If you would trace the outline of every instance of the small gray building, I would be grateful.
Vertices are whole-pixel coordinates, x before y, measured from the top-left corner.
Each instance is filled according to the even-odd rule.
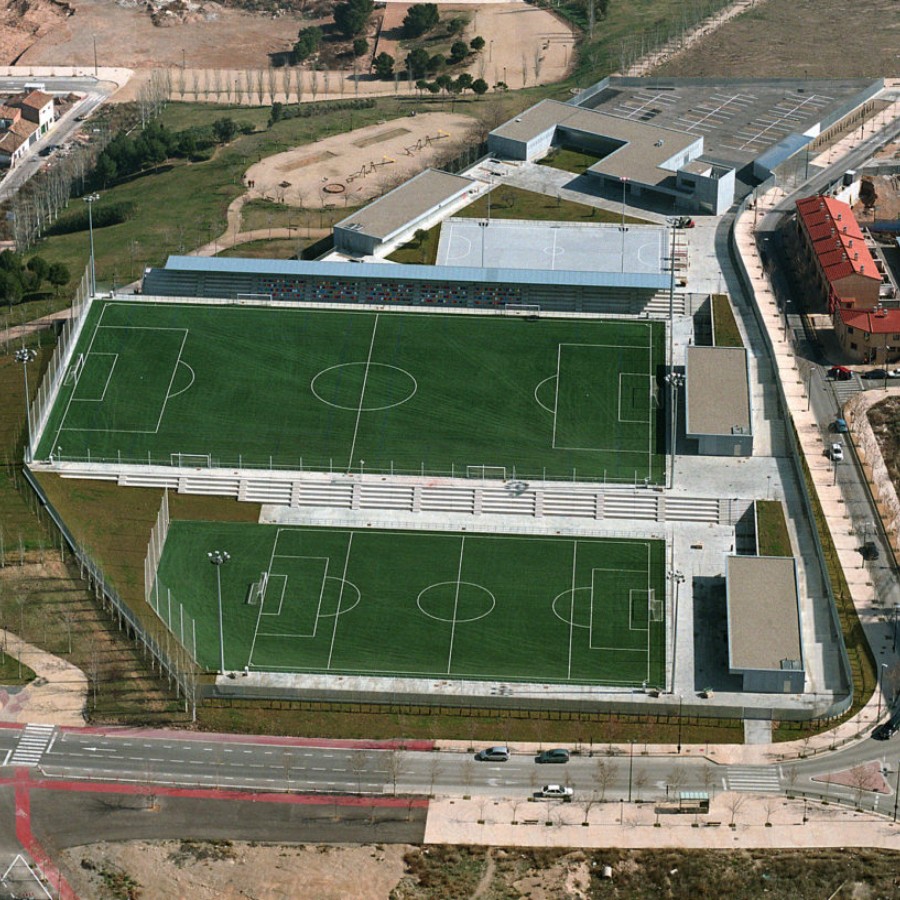
[[[743,677],[743,689],[749,692],[772,693],[800,693],[804,689],[805,673],[800,623],[799,595],[796,563],[793,558],[741,556],[734,555],[727,558],[727,619],[729,672]]]
[[[637,197],[646,193],[658,201],[668,201],[675,210],[705,212],[721,216],[734,201],[735,171],[700,159],[704,147],[703,136],[623,118],[553,100],[543,100],[488,134],[489,152],[510,159],[531,161],[541,159],[555,146],[575,147],[601,158],[584,172],[588,177]]]
[[[686,437],[699,441],[699,454],[721,456],[751,456],[753,451],[752,415],[749,378],[746,349],[738,347],[708,347],[690,346],[686,355]]]
[[[471,192],[476,193],[477,184],[473,179],[432,169],[426,170],[334,225],[334,244],[336,250],[354,256],[374,255],[379,247],[412,235],[422,224],[446,207]]]

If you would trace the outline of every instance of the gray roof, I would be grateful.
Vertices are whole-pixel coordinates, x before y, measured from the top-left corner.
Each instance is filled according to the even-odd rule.
[[[727,598],[729,665],[732,670],[776,670],[793,671],[803,668],[796,566],[795,559],[788,557],[729,556],[727,562]]]
[[[709,347],[691,346],[686,351],[686,433],[693,436],[715,435],[752,434],[749,381],[746,349],[736,347]]]
[[[653,291],[668,287],[668,274],[569,271],[563,270],[527,270],[507,268],[478,268],[400,264],[395,265],[263,259],[221,258],[190,256],[169,256],[164,269],[171,271],[206,272],[222,275],[233,274],[290,276],[328,279],[337,278],[370,278],[379,280],[452,281],[471,283],[491,283],[632,288]]]
[[[615,178],[626,178],[642,184],[658,185],[674,177],[676,166],[661,167],[697,144],[695,156],[702,152],[702,137],[573,106],[553,100],[544,100],[494,130],[491,134],[507,139],[527,142],[551,129],[559,127],[606,138],[622,145],[589,168],[589,171]]]
[[[432,169],[427,169],[336,224],[335,228],[358,231],[374,237],[386,240],[412,222],[453,199],[475,184],[473,179]]]

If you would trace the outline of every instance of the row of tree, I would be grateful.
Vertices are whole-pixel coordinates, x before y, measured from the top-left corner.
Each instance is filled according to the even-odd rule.
[[[489,89],[488,83],[482,78],[474,79],[469,73],[462,73],[456,80],[446,74],[440,75],[433,82],[422,79],[416,81],[416,87],[419,91],[437,94],[442,91],[451,95],[458,95],[467,90],[471,90],[479,97],[485,94]],[[502,89],[499,83],[496,89]]]
[[[48,263],[43,257],[36,255],[25,261],[21,255],[6,249],[0,255],[0,298],[5,305],[15,305],[40,292],[45,282],[49,282],[57,292],[70,281],[70,271],[64,263]]]

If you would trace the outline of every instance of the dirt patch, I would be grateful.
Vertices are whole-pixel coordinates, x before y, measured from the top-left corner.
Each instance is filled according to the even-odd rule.
[[[408,119],[409,126],[385,131],[383,124],[355,131],[359,138],[350,143],[343,134],[317,142],[318,151],[311,155],[307,146],[268,157],[250,167],[245,175],[249,199],[268,199],[299,207],[316,208],[337,202],[323,188],[327,185],[341,185],[346,189],[339,194],[345,206],[355,206],[381,194],[444,157],[454,155],[467,146],[476,120],[459,114],[429,113]],[[378,143],[377,150],[367,149],[371,143]]]
[[[139,888],[141,898],[176,898],[189,897],[193,900],[237,900],[252,897],[258,900],[282,900],[289,897],[306,897],[318,900],[387,900],[404,873],[403,855],[409,848],[404,845],[342,847],[265,846],[226,842],[212,843],[170,841],[164,842],[103,843],[71,848],[63,852],[61,862],[78,896],[100,898],[112,897],[107,885],[128,879]]]
[[[686,76],[795,77],[824,78],[880,76],[897,72],[897,6],[895,0],[861,0],[853,5],[852,19],[847,19],[847,4],[841,0],[768,0],[725,25],[691,49],[655,70],[654,74]]]
[[[892,791],[883,776],[879,762],[874,761],[860,766],[835,773],[831,773],[823,777],[814,776],[812,780],[816,782],[841,785],[863,791],[887,794]]]
[[[406,128],[394,128],[387,131],[375,134],[352,142],[354,146],[362,148],[386,141],[399,136],[409,134],[410,130]]]

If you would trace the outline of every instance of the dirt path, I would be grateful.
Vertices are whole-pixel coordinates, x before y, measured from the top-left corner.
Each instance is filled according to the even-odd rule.
[[[35,672],[38,678],[23,688],[0,688],[0,722],[13,723],[40,723],[73,726],[85,726],[84,711],[87,699],[88,683],[86,676],[81,670],[59,658],[23,641],[11,632],[0,628],[0,639],[7,655],[22,662]]]
[[[493,852],[493,848],[489,848],[486,855],[486,865],[485,870],[475,890],[472,895],[472,900],[480,900],[487,892],[491,886],[495,874],[496,864]]]

